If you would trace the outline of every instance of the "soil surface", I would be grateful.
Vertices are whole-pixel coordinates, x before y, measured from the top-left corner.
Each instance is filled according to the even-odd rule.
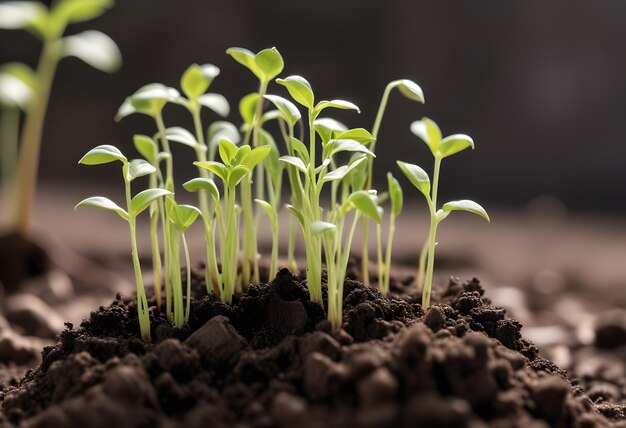
[[[252,286],[230,306],[222,304],[214,295],[206,295],[202,274],[194,271],[194,295],[189,325],[181,329],[172,328],[162,313],[152,309],[152,345],[139,340],[136,304],[119,296],[109,307],[101,307],[77,328],[68,324],[57,344],[44,348],[41,365],[19,380],[9,380],[0,394],[0,426],[65,427],[139,427],[143,426],[192,427],[344,427],[348,426],[369,427],[585,427],[626,426],[625,387],[599,379],[596,372],[590,379],[568,380],[564,371],[540,355],[537,347],[523,337],[521,323],[506,316],[506,310],[492,305],[477,279],[464,282],[453,278],[445,289],[433,294],[434,305],[425,312],[415,298],[386,297],[352,279],[345,280],[344,326],[339,332],[331,332],[322,307],[311,302],[303,280],[282,269],[272,283]]]

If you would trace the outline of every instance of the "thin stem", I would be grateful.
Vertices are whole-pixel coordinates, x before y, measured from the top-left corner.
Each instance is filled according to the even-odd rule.
[[[38,97],[27,113],[22,132],[15,187],[12,193],[15,198],[15,209],[13,221],[16,229],[24,235],[29,235],[31,228],[33,204],[39,162],[42,134],[51,88],[58,63],[61,57],[61,46],[55,38],[44,42],[37,70]]]
[[[166,137],[165,132],[165,127],[163,119],[162,113],[160,110],[155,116],[155,120],[160,138],[161,144],[165,153],[169,155],[165,160],[166,164],[166,168],[165,189],[171,192],[174,192],[173,163],[173,158],[169,143]]]
[[[369,221],[365,218],[362,223],[361,229],[362,235],[362,239],[361,243],[362,247],[361,253],[362,257],[361,263],[362,279],[363,284],[367,287],[371,286],[370,285],[369,266],[369,250],[368,246],[369,242],[368,230],[369,226]]]
[[[433,182],[430,201],[429,199],[430,221],[430,226],[428,244],[428,260],[426,274],[422,296],[422,305],[425,310],[430,306],[430,300],[432,285],[434,265],[436,238],[436,234],[438,222],[436,217],[438,188],[441,162],[441,158],[435,158],[435,165],[433,175]]]
[[[424,243],[420,252],[418,268],[418,273],[416,281],[419,288],[423,287],[425,274],[427,255],[428,257],[428,251],[429,241],[427,238]]]
[[[384,263],[382,251],[382,225],[377,223],[376,228],[377,254],[378,276],[378,287],[382,294],[386,294],[384,291]],[[366,221],[364,218],[364,222]]]
[[[191,287],[191,268],[189,251],[184,231],[181,234],[184,250],[185,256],[187,277],[186,300],[185,323],[188,323],[189,319],[190,311]]]
[[[2,180],[2,191],[4,203],[6,221],[10,218],[13,199],[13,189],[16,171],[15,167],[18,158],[19,116],[20,112],[17,107],[7,107],[1,111],[0,122],[0,169]]]
[[[150,212],[150,235],[152,255],[154,278],[154,288],[157,307],[161,308],[162,298],[161,292],[162,286],[162,263],[158,235],[158,228],[160,213],[159,203],[156,200],[152,205]],[[150,188],[157,188],[157,179],[156,174],[151,174],[149,179],[150,183]]]
[[[297,235],[296,234],[296,223],[294,217],[290,215],[289,218],[289,228],[288,251],[287,257],[288,261],[288,268],[292,273],[297,274],[298,272],[298,268],[297,263],[295,259],[295,248]]]
[[[383,289],[383,294],[388,294],[390,290],[390,278],[391,260],[393,240],[395,233],[395,216],[392,214],[390,218],[390,223],[386,248],[385,265],[384,271],[385,275]]]

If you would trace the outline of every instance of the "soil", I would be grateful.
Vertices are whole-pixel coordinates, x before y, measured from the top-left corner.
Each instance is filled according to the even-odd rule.
[[[29,239],[16,232],[11,232],[0,236],[0,284],[3,284],[6,292],[9,293],[18,285],[26,279],[40,275],[50,268],[50,261],[46,252],[39,243]]]
[[[136,302],[118,297],[110,306],[97,309],[78,329],[69,324],[56,345],[44,348],[41,365],[1,391],[0,426],[62,427],[133,427],[152,426],[175,427],[296,427],[400,427],[585,427],[626,426],[624,389],[607,382],[595,384],[584,394],[585,379],[569,381],[564,371],[540,355],[538,349],[521,335],[522,324],[506,316],[505,310],[492,305],[477,279],[464,282],[453,278],[445,289],[433,294],[434,305],[425,312],[415,297],[386,297],[354,280],[345,280],[344,326],[339,332],[331,332],[322,308],[309,300],[304,281],[283,269],[271,283],[252,286],[230,306],[222,304],[214,295],[206,295],[201,271],[194,271],[194,294],[189,325],[181,329],[172,328],[162,313],[152,308],[152,345],[139,340]]]

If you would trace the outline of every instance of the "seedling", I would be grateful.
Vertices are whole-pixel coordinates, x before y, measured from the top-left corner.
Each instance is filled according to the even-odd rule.
[[[390,282],[391,260],[393,240],[395,233],[395,224],[397,216],[401,213],[403,205],[403,194],[401,186],[391,173],[387,173],[388,189],[388,194],[390,201],[390,216],[388,234],[384,258],[383,257],[381,224],[377,224],[377,244],[378,266],[378,277],[379,289],[384,296],[389,293]]]
[[[376,144],[378,139],[378,135],[386,109],[389,97],[394,88],[397,88],[400,93],[410,100],[423,104],[426,102],[421,87],[414,82],[408,79],[399,79],[389,83],[384,90],[372,130],[372,134],[373,140],[370,146],[370,150],[375,153]],[[362,277],[363,282],[366,286],[370,286],[369,272],[368,221],[364,219],[362,227]],[[366,172],[366,180],[364,190],[370,190],[372,185],[373,171],[373,163],[374,157],[369,157],[365,166]],[[379,266],[385,263],[380,257],[378,261]]]
[[[476,214],[488,221],[491,221],[485,209],[474,201],[466,200],[451,201],[443,204],[441,209],[437,209],[437,199],[441,161],[445,158],[460,152],[468,148],[474,148],[474,143],[471,137],[463,134],[456,134],[443,138],[440,130],[435,122],[425,117],[420,121],[412,122],[411,131],[425,142],[429,148],[435,160],[432,185],[428,175],[423,169],[416,165],[398,161],[397,163],[401,170],[409,180],[425,197],[430,213],[430,226],[429,230],[426,275],[422,295],[422,307],[429,308],[433,275],[437,226],[453,211],[465,211]]]
[[[213,161],[199,162],[193,162],[197,167],[204,168],[211,172],[221,179],[223,186],[223,203],[219,205],[218,219],[220,234],[222,270],[221,269],[222,288],[218,291],[223,302],[230,304],[236,288],[237,280],[237,271],[239,256],[239,237],[237,220],[236,193],[237,186],[241,183],[268,154],[270,150],[270,146],[260,146],[253,149],[248,145],[238,147],[233,143],[223,138],[219,143],[219,154],[222,162]],[[214,199],[218,200],[214,194]]]
[[[85,199],[76,205],[75,209],[83,207],[94,207],[115,212],[128,223],[130,232],[131,250],[137,289],[137,309],[141,335],[144,340],[150,342],[150,322],[148,308],[137,247],[136,228],[136,219],[138,215],[150,206],[152,202],[173,193],[163,189],[147,189],[132,197],[131,190],[131,182],[137,178],[155,173],[155,168],[144,160],[137,159],[129,162],[126,158],[115,146],[103,145],[90,150],[78,163],[86,165],[97,165],[120,161],[122,165],[122,173],[125,189],[126,209],[122,208],[108,198],[97,196]]]
[[[27,112],[36,97],[36,79],[34,73],[27,65],[20,63],[10,63],[0,67],[0,169],[2,181],[3,205],[6,211],[4,218],[8,219],[13,215],[10,211],[12,207],[12,195],[18,156],[18,145],[20,112]]]
[[[247,97],[248,103],[255,105],[254,114],[246,123],[247,129],[244,139],[244,144],[248,144],[251,136],[252,140],[252,147],[257,148],[263,143],[261,138],[263,106],[264,96],[270,81],[283,71],[284,63],[282,57],[276,48],[265,49],[255,54],[247,49],[234,47],[225,51],[238,62],[250,70],[259,79],[259,88],[258,93]],[[243,283],[246,288],[251,281],[256,283],[260,282],[258,265],[256,232],[258,220],[255,216],[252,201],[253,197],[251,188],[252,182],[251,174],[243,178],[241,189],[243,225],[245,239],[243,249],[242,269]],[[256,169],[255,188],[254,198],[264,200],[264,183],[265,177],[264,164],[260,163]],[[246,98],[242,101],[245,105]]]
[[[34,1],[8,1],[0,4],[0,28],[9,29],[23,29],[39,38],[43,44],[34,78],[35,96],[27,109],[22,131],[16,173],[12,192],[14,208],[12,221],[15,229],[25,235],[30,232],[33,200],[35,190],[43,126],[47,108],[50,91],[58,63],[64,57],[75,56],[95,68],[108,72],[116,71],[121,63],[121,56],[115,43],[107,36],[99,31],[89,30],[73,35],[62,37],[69,24],[87,21],[97,17],[113,6],[113,0],[59,0],[49,9],[42,3]]]

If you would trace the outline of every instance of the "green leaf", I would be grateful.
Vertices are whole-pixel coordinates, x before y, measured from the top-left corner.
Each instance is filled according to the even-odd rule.
[[[256,64],[263,74],[262,80],[266,82],[274,78],[281,73],[284,67],[284,62],[282,57],[276,48],[272,47],[273,48],[265,49],[256,54],[255,59]]]
[[[152,83],[142,87],[124,101],[117,113],[115,119],[119,120],[131,114],[140,113],[153,116],[161,110],[167,102],[173,102],[180,98],[179,92],[175,89],[159,83]]]
[[[407,98],[414,101],[424,104],[425,100],[423,92],[420,86],[416,83],[408,79],[401,79],[391,82],[389,85],[393,87],[397,87],[401,94]]]
[[[193,134],[187,130],[181,127],[170,127],[165,130],[165,137],[170,141],[179,143],[190,147],[194,149],[199,149],[203,150],[207,148],[198,142]]]
[[[201,105],[208,108],[223,117],[227,117],[230,112],[230,106],[227,100],[223,95],[215,93],[208,93],[198,97],[197,100]]]
[[[107,210],[116,212],[120,217],[127,221],[128,221],[129,217],[127,212],[122,208],[109,199],[105,197],[96,196],[94,197],[90,197],[80,202],[75,206],[74,210],[85,207],[93,207]]]
[[[467,135],[461,134],[454,134],[442,139],[438,147],[437,153],[438,157],[443,158],[450,156],[471,147],[474,150],[474,142],[472,138]]]
[[[48,13],[45,7],[42,3],[33,1],[9,1],[0,3],[0,28],[5,29],[25,29],[32,28],[33,24],[42,18],[46,18]]]
[[[351,185],[353,190],[360,190],[364,188],[367,182],[368,174],[367,166],[367,162],[360,162],[358,166],[353,169],[350,176],[351,180]],[[354,160],[355,161],[360,158],[366,158],[366,155],[360,154],[356,154]]]
[[[181,78],[180,84],[184,94],[191,100],[195,99],[205,93],[211,84],[214,78],[218,76],[220,72],[219,68],[211,64],[197,65],[199,64],[191,64],[183,74]]]
[[[201,215],[201,211],[197,207],[189,205],[179,205],[174,202],[173,199],[168,198],[168,218],[177,228],[181,233],[185,232],[195,221]]]
[[[228,174],[227,169],[223,164],[215,161],[209,161],[201,162],[197,161],[192,164],[198,167],[206,169],[215,174],[226,184]]]
[[[250,93],[242,98],[239,104],[239,111],[241,116],[244,123],[250,125],[254,120],[256,109],[257,104],[259,97],[259,93]]]
[[[128,169],[128,175],[127,177],[128,181],[132,181],[137,178],[144,176],[149,175],[156,172],[156,168],[145,160],[141,159],[135,159],[130,161]]]
[[[238,165],[231,169],[228,173],[227,186],[233,188],[238,185],[241,181],[250,171],[249,169],[242,165]]]
[[[54,19],[63,23],[71,23],[88,21],[101,15],[113,6],[113,0],[60,0],[54,7],[52,11],[52,15]]]
[[[414,186],[430,201],[430,180],[427,173],[420,167],[416,165],[407,163],[401,161],[397,161],[398,166],[405,175]]]
[[[301,114],[297,107],[290,101],[282,97],[275,95],[266,95],[263,97],[271,102],[278,108],[286,122],[292,127],[301,119]]]
[[[314,120],[314,127],[316,131],[320,136],[324,144],[328,142],[331,138],[332,140],[333,133],[338,133],[345,132],[349,129],[345,125],[338,121],[334,119],[330,118],[320,118]]]
[[[220,194],[218,189],[213,179],[207,178],[198,177],[188,181],[183,184],[183,188],[190,192],[206,191],[211,194],[211,195],[216,202],[220,202]]]
[[[291,147],[296,154],[298,154],[303,161],[308,164],[309,162],[309,154],[308,149],[304,143],[298,139],[294,137],[290,138],[290,143]]]
[[[121,66],[122,58],[119,49],[113,40],[108,36],[100,31],[92,30],[88,30],[74,35],[62,38],[62,50],[64,56],[75,56],[94,68],[111,73],[118,70]]]
[[[292,205],[287,204],[289,205],[286,205],[287,209],[294,215],[300,224],[303,229],[305,226],[305,221],[302,212]]]
[[[236,126],[229,122],[225,121],[216,121],[211,124],[208,128],[207,135],[207,143],[209,147],[217,145],[221,139],[226,139],[236,144],[240,142],[241,137],[239,132]]]
[[[403,205],[403,194],[402,189],[397,179],[393,177],[392,173],[388,172],[387,176],[389,195],[391,203],[391,211],[393,216],[397,216],[401,213]]]
[[[345,204],[354,207],[364,215],[379,224],[382,222],[382,218],[376,202],[376,196],[366,191],[361,190],[353,193],[346,200]]]
[[[363,162],[367,159],[363,157],[355,160],[349,164],[341,166],[330,172],[325,175],[322,180],[323,182],[327,182],[336,180],[340,180],[347,176],[350,172],[356,168]]]
[[[257,68],[255,61],[255,54],[248,49],[236,47],[233,47],[226,50],[226,53],[232,57],[238,62],[254,72],[256,76],[260,72]]]
[[[305,174],[307,173],[307,168],[303,161],[300,158],[292,156],[282,156],[278,159],[282,162],[292,165]]]
[[[274,223],[278,221],[277,216],[277,214],[272,206],[266,201],[258,199],[254,199],[255,202],[262,207],[263,207],[267,214],[270,219],[271,222]]]
[[[367,144],[371,143],[375,141],[375,139],[371,133],[367,130],[363,128],[353,128],[355,129],[350,129],[346,131],[337,133],[335,136],[336,139],[348,139],[357,141],[362,144]]]
[[[32,102],[37,96],[37,90],[38,84],[36,75],[30,67],[22,63],[16,62],[3,65],[0,69],[0,105],[11,107],[16,107],[21,109],[27,111]]]
[[[127,158],[122,154],[120,150],[115,147],[111,145],[101,145],[92,149],[88,152],[79,160],[79,164],[90,165],[97,165],[109,163],[118,160],[124,163],[127,163]]]
[[[243,165],[251,171],[254,167],[265,159],[269,154],[272,148],[271,146],[267,145],[265,146],[260,146],[253,149],[251,151],[242,161],[241,164]]]
[[[425,116],[421,121],[416,121],[411,124],[410,128],[413,134],[417,136],[423,140],[428,146],[433,154],[434,156],[437,152],[437,150],[442,137],[441,131],[435,122]]]
[[[486,211],[482,206],[475,202],[470,200],[460,200],[456,201],[451,201],[444,204],[442,208],[444,212],[459,211],[464,211],[468,212],[473,213],[482,217],[489,222],[490,219]]]
[[[266,112],[262,115],[260,123],[262,124],[269,121],[278,119],[283,118],[283,117],[282,113],[278,110],[274,109]]]
[[[327,101],[323,100],[318,103],[315,107],[314,112],[314,116],[316,116],[323,110],[327,108],[332,108],[348,110],[354,110],[360,113],[360,109],[354,104],[348,101],[340,100],[335,100]]]
[[[232,160],[235,156],[237,154],[238,148],[235,144],[226,139],[219,140],[219,151],[220,157],[225,165],[230,165]]]
[[[377,157],[368,148],[359,142],[355,140],[347,139],[336,139],[334,140],[330,140],[325,148],[327,158],[328,157],[332,157],[337,153],[342,152],[363,153],[373,157]]]
[[[290,76],[284,79],[276,79],[276,82],[281,85],[286,87],[290,95],[294,100],[308,109],[313,109],[314,105],[314,95],[311,86],[307,80],[300,76],[294,75],[295,76]]]
[[[235,155],[231,160],[231,164],[232,166],[241,165],[244,159],[252,150],[251,146],[247,145],[246,145],[239,147]]]
[[[311,223],[310,228],[311,234],[315,236],[320,235],[328,231],[333,231],[337,228],[334,224],[322,221],[316,221]]]
[[[129,212],[131,216],[137,216],[142,212],[155,200],[159,198],[164,196],[173,195],[173,193],[164,189],[157,188],[155,189],[148,189],[143,191],[139,193],[134,197],[132,199],[130,203]]]
[[[134,145],[138,152],[148,161],[155,166],[157,164],[158,146],[156,142],[150,137],[145,135],[134,135],[133,139]]]

